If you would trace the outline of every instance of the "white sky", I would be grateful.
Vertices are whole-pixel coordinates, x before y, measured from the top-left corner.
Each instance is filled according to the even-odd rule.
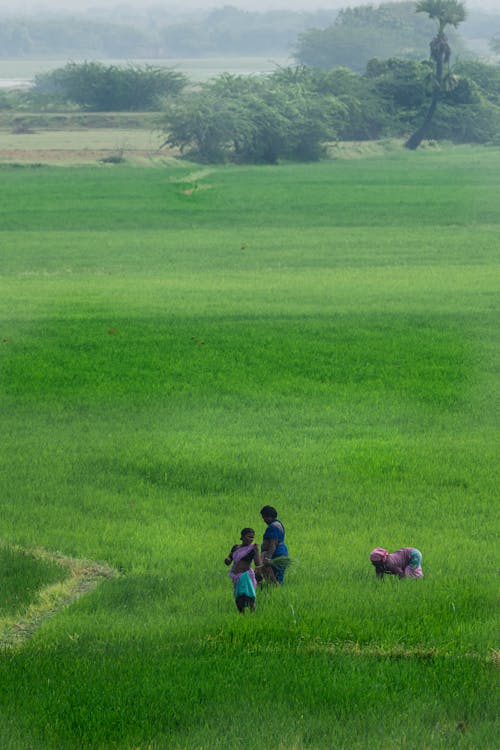
[[[247,10],[262,11],[276,9],[305,10],[311,11],[321,8],[335,9],[349,6],[370,5],[378,6],[381,0],[0,0],[0,9],[16,10],[19,14],[31,11],[42,12],[44,8],[54,10],[59,9],[80,11],[90,8],[115,8],[121,5],[139,8],[156,7],[171,11],[176,8],[182,9],[193,8],[205,9],[218,8],[228,5]],[[500,13],[500,0],[466,0],[466,6],[470,9],[482,9]]]

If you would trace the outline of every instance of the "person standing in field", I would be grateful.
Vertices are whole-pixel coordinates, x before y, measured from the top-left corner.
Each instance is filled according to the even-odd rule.
[[[383,578],[384,574],[396,575],[401,578],[423,578],[422,563],[422,554],[418,549],[411,547],[401,548],[389,554],[386,549],[378,547],[373,550],[370,554],[370,560],[375,567],[376,577]]]
[[[255,533],[253,529],[248,527],[241,530],[241,544],[234,545],[224,561],[227,566],[232,565],[229,574],[233,582],[235,603],[239,612],[244,613],[246,606],[253,612],[255,608],[257,583],[255,572],[252,567],[252,561],[257,569],[262,567],[261,558],[258,545],[254,543]]]
[[[263,577],[270,582],[277,584],[283,584],[286,569],[286,565],[289,556],[287,547],[285,543],[285,530],[283,524],[278,518],[277,510],[273,506],[266,505],[261,509],[260,514],[267,526],[267,528],[263,536],[263,542],[261,548],[263,567]]]

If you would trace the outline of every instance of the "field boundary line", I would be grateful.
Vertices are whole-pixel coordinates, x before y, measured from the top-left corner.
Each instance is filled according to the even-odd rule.
[[[452,654],[444,652],[438,647],[425,648],[421,647],[407,647],[399,645],[391,646],[362,645],[358,643],[346,641],[347,642],[317,644],[309,643],[304,648],[310,653],[339,655],[370,656],[385,658],[402,659],[429,659],[446,657],[489,662],[500,667],[500,652],[494,648],[487,656],[479,653],[470,651],[458,654]]]
[[[105,563],[84,559],[74,558],[58,552],[52,552],[40,547],[30,548],[9,544],[0,539],[0,548],[31,556],[36,559],[53,562],[68,570],[68,576],[62,581],[42,587],[23,613],[0,617],[0,650],[19,648],[48,620],[80,598],[94,590],[105,580],[110,580],[121,576],[118,571]]]

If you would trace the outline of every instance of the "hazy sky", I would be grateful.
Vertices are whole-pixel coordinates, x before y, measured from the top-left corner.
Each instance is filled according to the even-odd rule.
[[[381,0],[231,0],[0,0],[0,9],[7,9],[19,12],[48,9],[54,10],[59,9],[79,11],[94,7],[119,7],[120,5],[141,8],[151,6],[171,10],[177,7],[182,9],[191,8],[198,8],[203,9],[218,8],[228,5],[248,10],[263,10],[278,9],[307,10],[311,11],[320,8],[330,8],[334,9],[348,6],[371,5],[378,6]],[[466,0],[466,7],[500,12],[500,0]]]

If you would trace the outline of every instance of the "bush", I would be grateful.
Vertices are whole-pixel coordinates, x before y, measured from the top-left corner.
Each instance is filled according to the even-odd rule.
[[[323,142],[337,137],[336,125],[346,116],[346,108],[338,99],[330,95],[321,95],[302,81],[287,77],[281,72],[268,78],[254,78],[224,75],[181,97],[167,108],[164,125],[169,145],[180,147],[198,160],[210,162],[231,161],[250,163],[276,163],[279,158],[314,160],[321,156]]]
[[[161,98],[176,95],[186,86],[187,79],[182,73],[173,69],[131,65],[124,67],[93,62],[76,63],[72,62],[61,68],[36,76],[32,93],[35,97],[50,98],[56,101],[65,101],[72,102],[90,111],[146,111],[158,108]]]

